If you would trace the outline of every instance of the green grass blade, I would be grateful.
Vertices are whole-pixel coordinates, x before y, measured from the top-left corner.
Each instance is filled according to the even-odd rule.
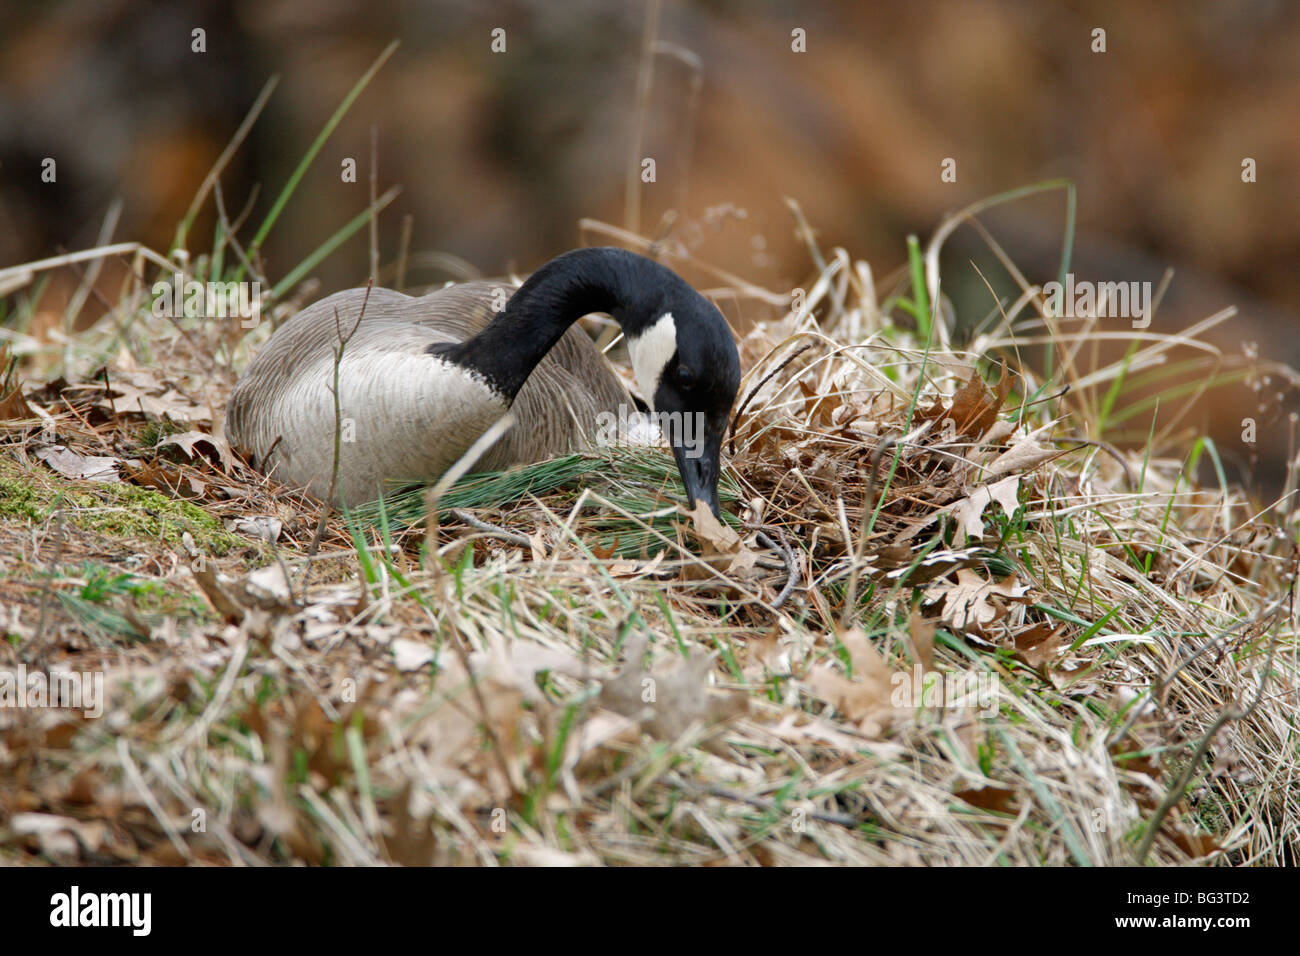
[[[269,299],[276,299],[282,296],[299,282],[324,259],[368,223],[373,213],[376,214],[392,202],[401,191],[400,187],[394,186],[387,191],[377,201],[373,210],[369,207],[351,220],[303,260],[272,288]]]
[[[317,136],[281,191],[251,242],[247,253],[251,260],[263,242],[297,188],[306,172],[322,148],[353,104],[397,48],[400,41],[394,40],[384,50],[352,88]],[[237,278],[243,276],[241,269]]]

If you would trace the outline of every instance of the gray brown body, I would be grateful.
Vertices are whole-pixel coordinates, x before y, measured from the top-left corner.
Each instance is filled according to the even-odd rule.
[[[493,470],[550,458],[590,443],[599,413],[631,401],[621,383],[587,335],[571,326],[542,358],[511,403],[482,377],[427,351],[432,344],[462,342],[478,334],[495,316],[491,305],[514,288],[491,282],[460,284],[416,298],[385,289],[373,289],[359,325],[347,341],[339,367],[343,437],[334,502],[351,506],[374,498],[388,485],[435,481],[510,407],[517,422],[474,464],[473,471]],[[313,303],[275,332],[248,367],[232,393],[226,416],[226,435],[264,473],[323,498],[329,493],[335,446],[335,417],[332,384],[340,329],[345,337],[355,327],[366,290],[347,290]]]

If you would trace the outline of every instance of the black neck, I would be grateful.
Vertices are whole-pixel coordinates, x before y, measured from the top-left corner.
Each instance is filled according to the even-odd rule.
[[[646,258],[624,250],[606,247],[574,250],[557,257],[532,274],[509,301],[501,314],[473,339],[445,351],[453,360],[482,374],[495,389],[512,400],[537,365],[578,318],[593,312],[606,312],[615,318],[628,336],[635,336],[661,313],[666,302],[685,284],[674,272]]]

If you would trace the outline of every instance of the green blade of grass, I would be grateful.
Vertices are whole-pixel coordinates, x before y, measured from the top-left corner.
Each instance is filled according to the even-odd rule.
[[[233,136],[212,167],[193,199],[189,208],[177,229],[171,252],[184,248],[188,232],[204,202],[215,185],[223,170],[247,136],[279,82],[279,75],[273,75],[266,83]]]
[[[912,305],[915,311],[909,308],[917,322],[919,337],[928,341],[930,336],[931,308],[924,273],[924,259],[917,236],[913,234],[907,237],[907,248],[913,295]]]
[[[299,282],[317,265],[370,221],[372,214],[376,214],[392,202],[401,191],[401,187],[395,186],[384,193],[377,201],[373,209],[369,208],[360,213],[342,227],[303,260],[273,287],[268,298],[273,300],[282,296]]]
[[[353,104],[397,48],[400,41],[395,40],[390,43],[351,89],[324,126],[285,184],[249,245],[248,256],[251,261],[297,188],[301,180],[322,148]],[[242,266],[235,279],[243,278]]]
[[[1130,343],[1116,375],[1102,402],[1102,406],[1096,417],[1096,433],[1099,437],[1104,435],[1113,408],[1122,391],[1132,359],[1139,347],[1139,341],[1135,339]]]

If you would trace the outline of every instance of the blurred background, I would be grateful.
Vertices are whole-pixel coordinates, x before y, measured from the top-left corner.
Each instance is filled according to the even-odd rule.
[[[1300,106],[1300,4],[1275,0],[1044,4],[1023,0],[869,3],[852,0],[663,0],[651,84],[643,100],[637,87],[648,8],[643,0],[376,0],[363,4],[332,0],[109,0],[73,3],[6,1],[0,11],[0,267],[93,245],[114,199],[123,201],[114,239],[139,239],[164,253],[206,173],[273,73],[280,85],[220,181],[232,218],[259,187],[250,222],[257,223],[341,99],[391,39],[402,43],[330,138],[262,249],[268,275],[281,277],[367,204],[371,127],[378,129],[378,188],[404,187],[379,221],[382,259],[393,261],[409,216],[412,284],[533,267],[567,248],[608,240],[578,231],[583,216],[684,242],[702,259],[780,293],[806,281],[813,265],[784,198],[797,199],[824,250],[839,245],[870,262],[882,291],[906,263],[905,236],[928,237],[944,214],[1002,191],[1057,177],[1071,177],[1079,192],[1074,274],[1099,281],[1159,280],[1168,267],[1177,272],[1152,328],[1176,331],[1232,304],[1241,312],[1211,334],[1224,354],[1265,356],[1300,366]],[[1200,402],[1184,423],[1214,435],[1242,481],[1278,485],[1292,436],[1293,392],[1277,376],[1260,376]],[[1065,228],[1064,194],[1057,190],[981,217],[1030,282],[1054,278]],[[1014,288],[981,239],[965,227],[944,248],[945,285],[965,322],[978,321],[995,305],[972,260],[1002,295]],[[370,269],[364,229],[313,271],[323,293],[363,283]],[[657,177],[626,194],[629,154],[639,131]],[[190,233],[193,251],[202,251],[215,226],[210,202]],[[740,327],[767,316],[756,303],[738,303],[728,317]],[[1258,446],[1240,441],[1244,416],[1259,419]],[[66,271],[48,293],[71,295],[79,275]],[[57,183],[40,182],[43,158],[57,159]],[[344,158],[357,161],[357,182],[340,181]],[[1257,183],[1241,182],[1245,157],[1257,163]],[[194,28],[206,30],[206,53],[191,51]],[[956,160],[956,182],[941,181],[941,162]],[[505,30],[505,52],[492,51],[492,30]],[[791,50],[794,29],[805,31],[806,52]],[[1098,27],[1106,30],[1106,53],[1092,52]],[[1145,436],[1150,421],[1133,422],[1133,441]]]

